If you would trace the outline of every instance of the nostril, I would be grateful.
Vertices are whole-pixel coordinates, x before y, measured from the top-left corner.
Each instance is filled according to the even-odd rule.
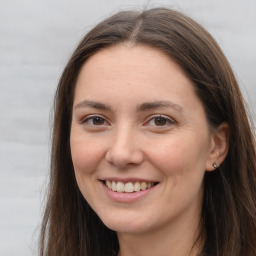
[[[128,165],[130,165],[139,164],[143,162],[143,153],[139,150],[134,149],[116,148],[111,148],[113,149],[109,149],[106,154],[106,160],[111,164],[119,168],[124,168]]]

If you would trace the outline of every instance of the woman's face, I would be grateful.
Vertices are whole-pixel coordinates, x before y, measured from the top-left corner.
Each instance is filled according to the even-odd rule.
[[[156,231],[162,228],[172,227],[179,225],[188,225],[199,220],[201,209],[203,189],[202,183],[205,171],[211,167],[210,157],[213,146],[213,136],[210,131],[202,104],[195,92],[192,82],[188,79],[179,66],[163,53],[149,47],[141,46],[117,46],[100,51],[92,56],[83,66],[79,75],[75,91],[70,141],[72,157],[77,182],[83,196],[108,228],[121,232],[138,234]]]

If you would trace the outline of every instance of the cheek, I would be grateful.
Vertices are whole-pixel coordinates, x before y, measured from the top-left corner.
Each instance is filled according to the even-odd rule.
[[[94,193],[90,193],[95,190],[94,186],[95,184],[94,179],[95,181],[95,176],[98,165],[101,160],[101,156],[102,156],[99,145],[76,140],[71,139],[70,143],[71,147],[71,153],[74,169],[76,180],[79,188],[84,197],[90,205],[94,205],[93,204]]]
[[[171,210],[174,204],[175,208],[178,212],[195,203],[199,203],[201,199],[203,179],[205,171],[204,169],[205,157],[202,155],[200,150],[195,149],[188,144],[184,144],[184,141],[182,145],[176,145],[171,148],[163,150],[158,152],[158,157],[155,162],[157,164],[156,168],[160,171],[164,177],[164,191],[165,192],[161,193],[166,195],[166,202],[172,202],[170,206]]]
[[[181,170],[182,168],[190,158],[188,149],[184,143],[179,143],[179,141],[172,141],[168,143],[166,140],[165,145],[155,147],[154,152],[151,153],[151,155],[154,155],[155,162],[159,167],[159,169],[161,169],[171,173],[172,172],[176,170]]]
[[[184,135],[182,138],[178,137],[170,141],[166,141],[160,145],[154,148],[150,153],[153,159],[154,156],[154,163],[158,169],[162,171],[164,175],[169,176],[176,176],[177,178],[181,177],[185,175],[196,175],[196,173],[204,174],[205,165],[207,158],[207,151],[208,149],[206,143],[200,143],[200,141],[196,141],[196,136],[189,136],[188,140]]]
[[[71,139],[71,154],[74,167],[76,173],[79,173],[90,174],[94,172],[97,166],[97,165],[101,160],[103,155],[103,151],[101,146],[99,144],[95,143],[86,143],[86,141],[82,141],[74,140]]]

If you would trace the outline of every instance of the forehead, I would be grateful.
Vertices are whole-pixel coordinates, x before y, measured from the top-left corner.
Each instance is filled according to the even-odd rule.
[[[152,47],[138,45],[134,46],[118,45],[98,51],[87,60],[82,67],[78,77],[78,84],[92,80],[97,80],[98,83],[102,80],[101,78],[107,79],[105,83],[106,85],[109,80],[113,80],[116,78],[125,77],[130,79],[139,80],[142,78],[148,80],[154,79],[154,81],[159,80],[159,84],[163,80],[170,79],[165,83],[171,84],[177,81],[179,84],[184,83],[192,83],[183,71],[181,67],[166,54]],[[134,81],[135,85],[136,81]]]
[[[194,85],[191,80],[187,77],[181,67],[168,56],[157,49],[145,46],[131,46],[121,45],[101,50],[92,56],[84,63],[77,80],[75,95],[75,102],[85,100],[94,100],[95,97],[100,100],[105,100],[111,99],[115,104],[119,98],[126,101],[131,100],[146,101],[159,101],[170,100],[174,101],[178,100],[180,104],[186,101],[200,101],[197,96],[194,89]]]
[[[84,64],[82,68],[81,72],[85,69],[91,72],[96,67],[100,69],[100,71],[110,71],[108,70],[117,71],[124,68],[128,73],[130,69],[139,68],[138,72],[143,70],[146,71],[157,71],[158,74],[161,69],[163,72],[167,70],[180,73],[184,76],[186,76],[182,69],[171,57],[159,50],[155,48],[147,46],[137,45],[130,46],[128,45],[118,45],[114,46],[100,50],[90,57]],[[153,74],[157,72],[151,73]]]

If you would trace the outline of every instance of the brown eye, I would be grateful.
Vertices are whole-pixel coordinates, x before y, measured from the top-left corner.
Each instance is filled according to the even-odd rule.
[[[171,118],[167,116],[163,115],[153,115],[155,116],[151,116],[151,118],[143,125],[153,127],[159,127],[159,128],[161,127],[166,128],[176,123],[175,122],[172,118]]]
[[[105,120],[103,118],[96,116],[98,117],[93,117],[92,120],[93,125],[104,125],[105,124]]]
[[[155,119],[154,117],[154,122],[156,126],[162,126],[166,125],[167,121],[166,118],[160,117],[156,117]]]
[[[90,116],[86,118],[81,122],[84,124],[86,124],[92,126],[102,126],[107,124],[106,120],[103,117],[99,116]]]

